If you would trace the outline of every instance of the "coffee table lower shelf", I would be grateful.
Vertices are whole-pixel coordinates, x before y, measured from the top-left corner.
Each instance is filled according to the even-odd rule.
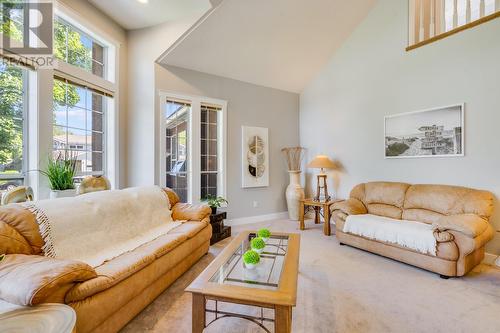
[[[211,297],[193,293],[193,299],[192,332],[201,333],[206,328],[219,319],[228,318],[240,318],[251,322],[257,325],[264,331],[268,333],[273,332],[263,323],[267,322],[274,323],[274,332],[279,333],[287,333],[291,332],[292,316],[292,306],[285,306],[265,304],[250,303],[237,300],[233,300],[225,298]],[[260,316],[255,316],[228,311],[219,310],[219,302],[245,305],[260,308]],[[269,309],[274,310],[274,319],[264,315],[264,309]],[[216,317],[209,321],[207,319],[207,314],[212,314]],[[214,303],[213,309],[206,307],[210,301]]]

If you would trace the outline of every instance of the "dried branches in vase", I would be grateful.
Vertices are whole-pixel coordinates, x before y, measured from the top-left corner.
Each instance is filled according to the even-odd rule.
[[[305,148],[301,147],[290,147],[286,148],[281,149],[283,154],[284,154],[285,159],[289,171],[301,171],[301,167],[304,156]]]
[[[299,214],[300,200],[303,200],[305,196],[304,191],[300,183],[300,178],[302,161],[304,156],[305,148],[301,147],[290,147],[288,148],[283,148],[282,153],[284,154],[287,165],[289,171],[290,179],[290,183],[286,190],[286,197],[288,209],[289,217],[290,220],[299,220]]]

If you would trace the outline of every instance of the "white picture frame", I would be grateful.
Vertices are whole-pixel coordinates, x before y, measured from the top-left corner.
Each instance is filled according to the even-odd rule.
[[[269,172],[270,168],[269,145],[269,132],[268,128],[258,127],[242,126],[242,179],[242,188],[248,188],[265,187],[269,186]]]
[[[407,158],[452,157],[465,157],[465,103],[452,105],[386,116],[384,118],[384,159]]]

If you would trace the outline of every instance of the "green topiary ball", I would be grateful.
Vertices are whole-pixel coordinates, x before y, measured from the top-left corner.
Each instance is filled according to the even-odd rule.
[[[243,261],[247,264],[258,264],[260,261],[260,256],[257,252],[250,250],[243,254]]]
[[[257,233],[259,237],[264,238],[269,238],[271,234],[271,232],[267,229],[264,228],[257,231],[259,232]]]
[[[251,247],[254,249],[259,249],[257,250],[263,249],[266,245],[264,241],[261,237],[257,237],[253,239],[252,239],[251,243]]]

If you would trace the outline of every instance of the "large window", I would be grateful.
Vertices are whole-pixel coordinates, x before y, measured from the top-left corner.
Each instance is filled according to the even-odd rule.
[[[88,175],[102,175],[105,169],[104,165],[105,157],[105,101],[106,97],[94,92],[87,88],[78,86],[65,81],[56,79],[54,80],[53,135],[53,148],[55,156],[61,154],[65,154],[77,159],[77,170],[79,176]]]
[[[26,142],[27,86],[27,70],[16,66],[8,65],[0,62],[0,193],[4,191],[24,183],[24,176],[27,152],[25,142]]]
[[[99,31],[80,21],[78,13],[63,4],[55,7],[54,36],[54,53],[56,60],[51,67],[47,61],[42,65],[23,54],[9,54],[4,51],[0,60],[0,192],[22,184],[32,186],[37,199],[44,199],[48,194],[46,177],[34,170],[46,170],[48,159],[64,153],[77,159],[78,179],[86,175],[107,175],[113,187],[119,186],[119,136],[117,102],[113,98],[118,89],[115,63],[118,59],[117,44],[102,37]],[[0,11],[0,38],[10,38],[10,46],[23,47],[23,34],[32,31],[27,26],[26,11],[20,6],[14,5],[12,9],[8,5]],[[29,18],[34,25],[40,18]],[[8,3],[0,0],[0,5]],[[32,39],[33,44],[40,44]],[[17,67],[23,63],[25,67]]]
[[[92,73],[100,77],[105,77],[105,48],[89,36],[62,19],[57,17],[54,23],[54,53],[57,58],[65,62],[83,69]]]
[[[162,125],[161,154],[160,179],[162,184],[175,190],[183,202],[196,202],[202,200],[208,195],[220,195],[225,196],[225,165],[224,161],[225,155],[225,114],[226,102],[206,98],[165,94],[161,94],[163,111],[162,118]]]

